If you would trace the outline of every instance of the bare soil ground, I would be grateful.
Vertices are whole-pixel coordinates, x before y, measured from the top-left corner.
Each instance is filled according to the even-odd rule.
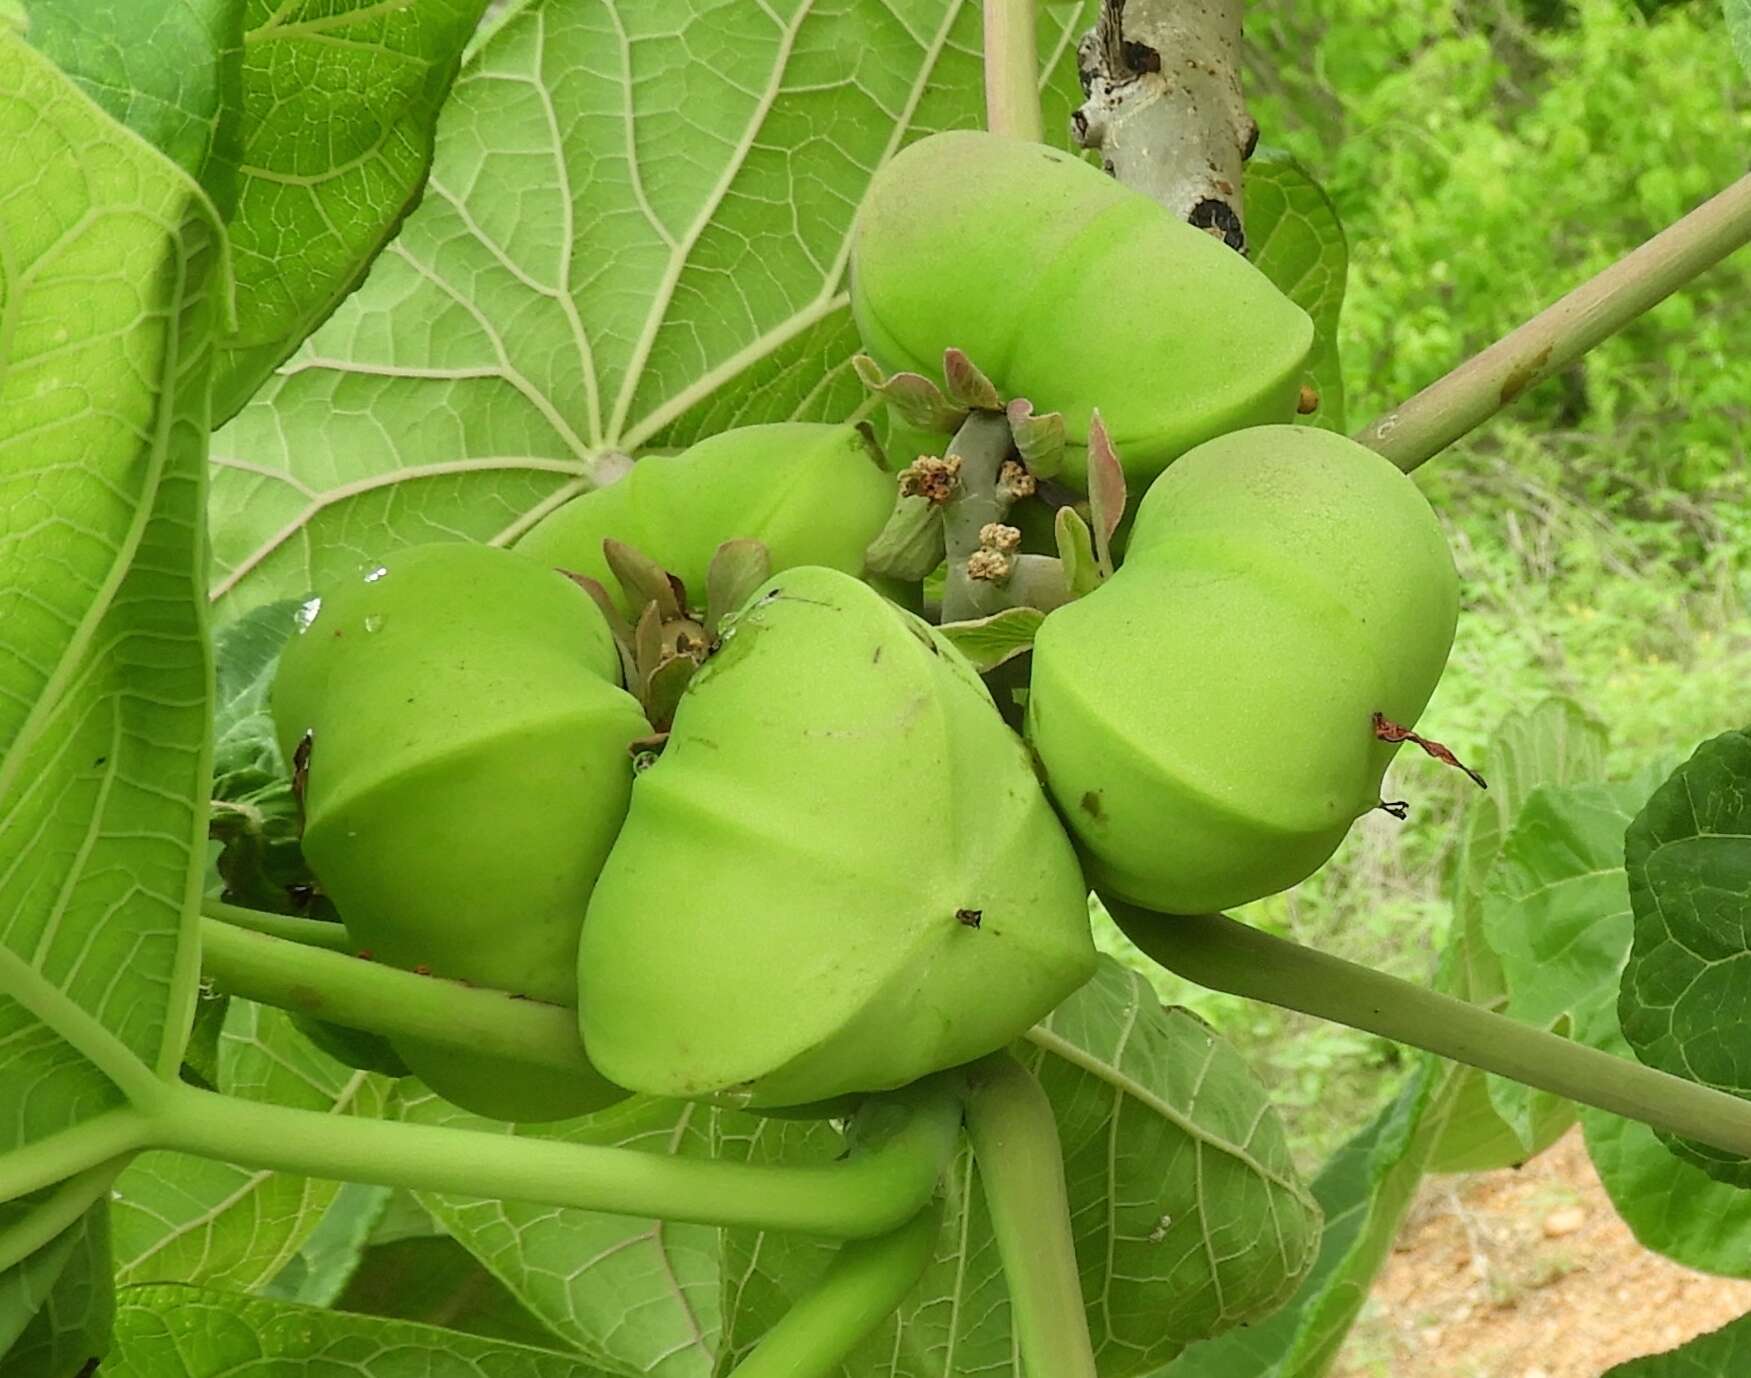
[[[1428,1180],[1333,1373],[1333,1378],[1596,1378],[1616,1363],[1676,1346],[1751,1310],[1751,1283],[1692,1272],[1642,1248],[1615,1212],[1592,1167],[1577,1129],[1523,1169]]]

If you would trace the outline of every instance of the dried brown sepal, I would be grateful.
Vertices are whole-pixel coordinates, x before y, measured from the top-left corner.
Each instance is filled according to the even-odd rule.
[[[604,557],[632,606],[654,605],[660,618],[666,620],[682,616],[686,608],[686,591],[681,581],[644,553],[627,544],[611,538],[603,540]]]
[[[1012,557],[995,550],[982,548],[973,552],[968,558],[966,567],[968,578],[976,581],[1000,583],[1008,578],[1013,567]]]
[[[1020,549],[1022,534],[1019,529],[1005,524],[993,522],[983,525],[979,532],[980,548],[1006,554],[1013,554]]]
[[[963,351],[952,347],[944,351],[944,373],[949,401],[967,410],[1005,411],[1004,403],[993,383],[970,359]]]
[[[700,662],[689,655],[675,655],[666,659],[653,668],[646,681],[643,697],[647,719],[661,732],[666,732],[672,723],[675,711]]]
[[[1036,495],[1038,488],[1035,477],[1022,463],[1012,460],[1005,460],[1000,469],[997,484],[999,497],[1010,504]]]
[[[723,618],[742,605],[771,574],[770,552],[762,542],[752,539],[736,539],[721,544],[714,553],[707,572],[707,593],[704,628],[715,635],[720,629]]]
[[[1125,475],[1098,408],[1092,412],[1087,455],[1087,471],[1089,502],[1094,549],[1102,577],[1110,577],[1114,570],[1110,541],[1124,514],[1127,498]]]
[[[1480,788],[1488,789],[1487,783],[1480,773],[1461,762],[1451,750],[1444,745],[1421,736],[1414,731],[1390,720],[1383,713],[1375,712],[1372,716],[1372,728],[1377,739],[1391,743],[1410,742],[1420,747],[1425,753],[1447,765],[1462,771]]]
[[[1309,415],[1317,411],[1320,404],[1320,397],[1318,391],[1310,384],[1303,384],[1300,388],[1297,401],[1297,412],[1301,415]]]
[[[313,747],[314,732],[306,730],[294,750],[291,763],[291,787],[294,800],[299,812],[301,831],[305,805],[309,768]]]
[[[955,497],[959,487],[959,475],[962,461],[956,454],[943,457],[925,455],[920,457],[900,472],[899,479],[900,494],[904,497],[918,496],[938,507],[945,505]]]
[[[1066,441],[1066,432],[1062,414],[1057,412],[1038,414],[1033,412],[1031,402],[1023,397],[1009,401],[1006,411],[1015,447],[1027,469],[1034,478],[1054,478],[1061,470]]]
[[[901,421],[914,428],[952,434],[965,418],[967,408],[957,406],[948,399],[935,381],[917,373],[907,372],[884,375],[879,365],[868,355],[858,354],[852,360],[854,370],[867,389],[883,399]]]

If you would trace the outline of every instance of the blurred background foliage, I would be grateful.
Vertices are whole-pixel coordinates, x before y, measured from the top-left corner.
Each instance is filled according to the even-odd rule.
[[[1335,200],[1348,235],[1352,267],[1340,332],[1351,419],[1358,426],[1404,399],[1745,172],[1751,95],[1731,51],[1718,5],[1699,0],[1270,0],[1247,6],[1248,98],[1268,142],[1294,151]],[[1452,539],[1465,599],[1453,659],[1420,728],[1466,757],[1478,755],[1501,717],[1554,693],[1573,697],[1609,727],[1616,773],[1685,754],[1702,738],[1746,721],[1751,697],[1751,518],[1745,461],[1751,382],[1751,251],[1743,251],[1417,472]],[[1447,930],[1444,871],[1472,785],[1420,755],[1400,753],[1385,795],[1411,802],[1409,822],[1370,815],[1323,872],[1291,893],[1248,907],[1248,920],[1411,979],[1427,980]],[[1289,1118],[1300,1162],[1310,1171],[1399,1084],[1397,1050],[1368,1035],[1208,993],[1161,975],[1163,998],[1194,1006],[1241,1046]]]

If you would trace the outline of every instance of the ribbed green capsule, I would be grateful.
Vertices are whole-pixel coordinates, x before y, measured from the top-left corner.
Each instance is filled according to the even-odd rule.
[[[798,422],[751,426],[719,433],[676,455],[646,455],[619,481],[574,499],[531,528],[516,548],[543,563],[592,577],[615,589],[602,549],[604,537],[630,544],[682,579],[692,602],[702,602],[709,560],[722,542],[754,538],[766,545],[774,571],[805,564],[824,565],[854,574],[863,572],[865,551],[894,508],[895,482],[857,427]]]
[[[1375,736],[1374,713],[1410,727],[1425,708],[1446,662],[1456,624],[1458,579],[1438,521],[1414,483],[1383,457],[1339,435],[1303,426],[1270,426],[1228,434],[1185,455],[1150,488],[1138,511],[1124,565],[1106,585],[1048,616],[1035,642],[1026,731],[1096,887],[1167,913],[1204,913],[1256,899],[1302,881],[1328,859],[1357,817],[1378,805],[1382,777],[1397,748]]]
[[[733,618],[718,649],[683,694],[663,756],[637,778],[629,817],[592,896],[579,956],[582,1032],[591,1060],[616,1082],[649,1094],[687,1098],[723,1093],[752,1106],[786,1106],[901,1085],[1004,1046],[1088,979],[1094,962],[1084,883],[1072,849],[1033,772],[1024,745],[1004,724],[975,670],[932,629],[842,571],[805,566],[774,576]]]
[[[981,131],[936,133],[909,146],[877,172],[856,217],[851,252],[851,305],[865,348],[885,372],[913,371],[940,380],[944,349],[959,347],[1007,398],[1025,395],[1039,412],[1062,411],[1069,439],[1064,478],[1083,484],[1090,412],[1098,406],[1133,487],[1139,489],[1182,453],[1211,437],[1245,426],[1292,420],[1313,335],[1312,320],[1242,256],[1071,154]],[[940,454],[943,440],[912,436],[896,457],[903,464],[925,442]]]
[[[517,552],[456,542],[409,548],[312,600],[281,661],[271,697],[276,733],[289,761],[307,741],[304,852],[356,944],[379,961],[567,1005],[575,1003],[578,936],[592,887],[625,816],[633,777],[628,744],[650,731],[635,700],[619,687],[619,661],[606,622],[589,595],[565,577]],[[603,1079],[579,1080],[417,1042],[394,1040],[396,1051],[437,1093],[476,1113],[512,1120],[550,1120],[589,1112],[626,1094]]]

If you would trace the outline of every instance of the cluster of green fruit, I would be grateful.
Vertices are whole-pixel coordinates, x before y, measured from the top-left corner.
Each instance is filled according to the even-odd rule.
[[[878,174],[855,229],[852,305],[867,348],[882,367],[929,373],[951,345],[974,357],[1001,391],[1063,414],[1071,455],[1083,455],[1098,402],[1133,485],[1149,485],[1112,578],[1048,616],[1034,643],[1024,745],[952,641],[916,614],[917,594],[865,578],[865,552],[894,508],[895,479],[854,427],[792,423],[724,432],[679,455],[643,458],[625,479],[556,510],[510,550],[455,543],[401,550],[361,579],[321,592],[282,659],[272,702],[283,749],[304,759],[305,855],[357,941],[378,960],[579,1007],[582,1043],[603,1079],[590,1085],[429,1045],[396,1049],[437,1092],[484,1115],[538,1121],[588,1112],[629,1091],[785,1108],[899,1085],[1003,1047],[1092,974],[1088,885],[1171,915],[1237,904],[1294,884],[1325,862],[1356,817],[1374,807],[1393,746],[1376,738],[1373,714],[1413,723],[1444,665],[1456,614],[1455,572],[1432,512],[1405,476],[1351,441],[1290,422],[1311,337],[1308,319],[1238,255],[1067,155],[982,134],[948,134],[916,143]],[[898,433],[890,456],[944,444]]]

